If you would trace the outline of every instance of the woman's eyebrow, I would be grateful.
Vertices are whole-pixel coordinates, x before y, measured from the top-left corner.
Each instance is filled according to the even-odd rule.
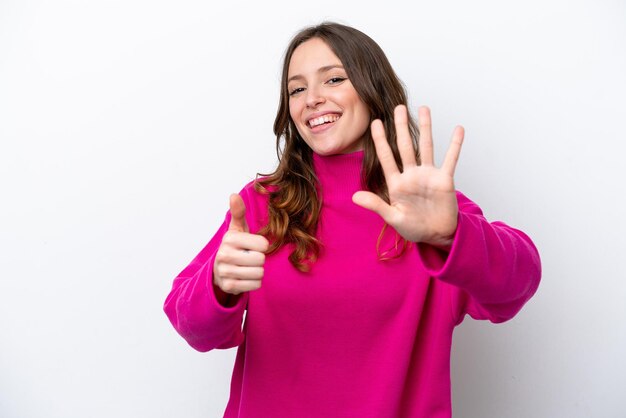
[[[317,71],[319,73],[323,73],[335,68],[345,69],[342,65],[338,64],[334,64],[332,65],[328,65],[320,67]],[[287,80],[288,83],[292,81],[293,80],[301,79],[305,78],[301,75],[298,74],[291,77]]]

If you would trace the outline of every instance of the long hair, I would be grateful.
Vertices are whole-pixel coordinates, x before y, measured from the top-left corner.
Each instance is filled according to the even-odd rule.
[[[331,22],[325,22],[319,25],[306,28],[296,34],[286,49],[283,63],[279,104],[274,124],[274,132],[276,136],[276,148],[279,164],[274,172],[255,181],[255,188],[258,192],[269,194],[268,223],[258,232],[267,237],[270,243],[268,254],[272,254],[288,243],[293,244],[294,248],[288,259],[299,271],[307,272],[319,256],[321,243],[315,236],[322,203],[316,191],[317,178],[313,168],[312,151],[299,134],[289,111],[289,93],[287,88],[288,70],[292,55],[298,46],[314,37],[324,41],[341,61],[351,82],[361,99],[369,109],[370,121],[381,119],[384,125],[387,139],[398,166],[402,169],[402,163],[397,145],[395,127],[393,121],[394,108],[400,104],[407,104],[407,94],[404,86],[397,76],[379,45],[364,33],[351,27]],[[368,128],[363,145],[364,154],[361,179],[363,188],[376,194],[389,203],[388,191],[381,166]],[[409,115],[409,129],[419,163],[418,137],[419,132],[413,118]],[[396,257],[402,254],[410,243],[404,239],[401,251],[396,251]],[[386,224],[379,237],[379,245],[387,226]],[[377,244],[378,257],[385,258],[380,252]],[[396,235],[396,248],[399,242]]]

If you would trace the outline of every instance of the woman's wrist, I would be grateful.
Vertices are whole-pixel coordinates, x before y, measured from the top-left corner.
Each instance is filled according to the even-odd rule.
[[[235,306],[237,302],[240,295],[229,294],[225,292],[218,286],[213,281],[213,288],[214,294],[218,303],[224,307],[230,308]]]

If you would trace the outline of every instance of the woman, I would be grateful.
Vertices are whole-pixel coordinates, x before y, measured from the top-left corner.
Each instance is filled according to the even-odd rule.
[[[280,103],[274,127],[280,159],[276,172],[247,184],[239,194],[231,196],[229,213],[215,236],[176,280],[164,308],[173,326],[198,351],[239,346],[225,417],[451,417],[450,354],[453,328],[467,315],[500,323],[513,317],[536,291],[540,276],[539,255],[528,236],[500,222],[488,223],[478,206],[454,189],[453,176],[464,133],[461,127],[456,128],[442,167],[434,167],[429,109],[419,108],[420,133],[418,150],[418,132],[406,108],[406,93],[379,46],[365,34],[340,24],[328,23],[305,29],[295,36],[285,53]],[[242,331],[243,313],[248,311]]]

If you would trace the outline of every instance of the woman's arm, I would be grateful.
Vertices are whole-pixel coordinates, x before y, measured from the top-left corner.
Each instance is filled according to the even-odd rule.
[[[457,192],[459,211],[457,228],[449,252],[427,244],[418,243],[418,251],[427,270],[430,275],[458,287],[459,291],[452,294],[452,304],[458,324],[466,313],[476,319],[487,319],[495,323],[502,322],[512,318],[534,294],[540,282],[541,272],[540,258],[537,250],[530,238],[524,233],[501,222],[488,222],[477,205],[462,194]]]
[[[217,292],[213,283],[213,269],[214,261],[217,251],[230,224],[230,213],[228,213],[224,222],[210,241],[185,269],[174,279],[173,285],[164,305],[164,310],[170,321],[178,333],[195,349],[199,351],[208,351],[215,348],[223,349],[240,345],[244,337],[242,330],[243,315],[247,302],[247,292],[240,295],[229,295],[231,303],[224,306],[218,299],[224,296]]]

